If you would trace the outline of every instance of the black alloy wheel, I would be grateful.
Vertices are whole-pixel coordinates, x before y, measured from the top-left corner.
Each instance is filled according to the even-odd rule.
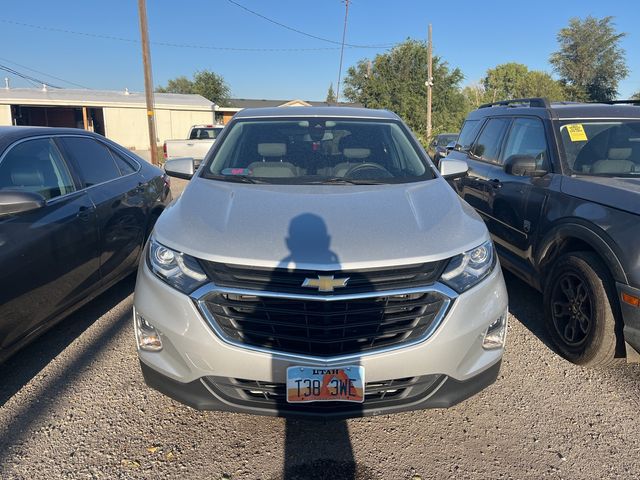
[[[618,336],[622,334],[614,313],[618,308],[613,278],[599,256],[592,252],[573,252],[564,255],[555,260],[551,271],[545,283],[544,296],[545,322],[549,336],[559,354],[571,362],[585,366],[602,366],[614,363]]]

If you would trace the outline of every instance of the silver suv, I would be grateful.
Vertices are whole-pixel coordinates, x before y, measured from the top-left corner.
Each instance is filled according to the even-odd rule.
[[[162,214],[146,247],[145,262],[140,266],[135,294],[134,325],[142,371],[148,385],[194,408],[272,415],[337,418],[455,405],[494,382],[499,372],[506,332],[507,294],[495,252],[484,222],[450,187],[446,179],[466,174],[466,163],[443,159],[439,174],[418,142],[399,118],[390,112],[349,108],[311,108],[243,109],[227,127],[194,175],[191,159],[168,160],[165,167],[167,174],[192,179],[182,196]]]

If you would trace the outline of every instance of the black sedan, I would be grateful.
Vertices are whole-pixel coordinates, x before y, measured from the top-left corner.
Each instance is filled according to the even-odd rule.
[[[158,169],[116,144],[96,134],[75,129],[27,127],[0,127],[0,362],[70,313],[135,270],[144,243],[156,220],[171,200],[168,178]]]
[[[435,165],[438,166],[441,159],[447,156],[448,152],[447,147],[451,142],[455,142],[458,137],[458,133],[444,133],[436,136],[430,144],[428,152],[434,162]]]

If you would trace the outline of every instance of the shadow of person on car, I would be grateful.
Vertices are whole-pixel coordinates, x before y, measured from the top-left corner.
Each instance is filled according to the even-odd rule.
[[[288,403],[286,397],[286,367],[283,361],[274,361],[272,372],[274,383],[278,383],[280,394],[275,402],[279,414],[286,417],[285,428],[284,469],[281,478],[286,480],[301,479],[309,480],[326,478],[351,480],[356,478],[356,471],[361,469],[356,465],[346,420],[332,418],[337,412],[348,408],[350,415],[359,416],[362,409],[361,403],[313,402],[298,404]],[[318,215],[305,212],[290,221],[286,244],[290,254],[282,259],[271,280],[268,290],[275,292],[283,291],[283,277],[292,291],[312,296],[322,294],[319,285],[315,288],[302,288],[303,281],[307,278],[318,281],[320,275],[333,276],[337,279],[348,276],[341,274],[340,258],[330,249],[331,239],[325,221]],[[344,327],[345,316],[333,310],[339,307],[338,302],[300,301],[301,312],[295,314],[304,328],[294,328],[290,331],[282,332],[301,336],[300,341],[277,340],[274,349],[315,356],[331,356],[345,346],[341,339],[349,333],[343,328],[337,328],[337,321]],[[304,413],[314,413],[314,419],[290,418]],[[348,360],[348,365],[359,365],[361,360],[357,356]],[[315,366],[302,362],[302,366]],[[338,289],[334,294],[342,293]]]

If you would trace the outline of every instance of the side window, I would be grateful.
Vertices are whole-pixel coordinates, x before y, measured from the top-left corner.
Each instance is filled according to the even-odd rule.
[[[476,137],[478,130],[481,125],[481,120],[467,120],[464,124],[458,138],[457,143],[460,149],[464,151],[468,151],[471,147]]]
[[[471,150],[472,154],[487,161],[496,162],[500,151],[500,147],[510,121],[508,118],[492,118],[487,123]]]
[[[123,176],[128,175],[134,173],[138,170],[138,166],[133,164],[134,162],[126,158],[122,155],[113,149],[109,149],[109,150],[113,156],[116,163],[122,175]]]
[[[70,156],[80,173],[86,187],[105,182],[120,177],[120,172],[112,156],[105,147],[91,138],[77,137],[62,137],[60,140],[64,147],[66,153]]]
[[[38,193],[48,200],[76,191],[72,177],[66,164],[52,139],[42,138],[22,142],[10,149],[0,164],[0,190],[16,190],[34,192]]]
[[[547,145],[542,121],[536,118],[516,118],[513,123],[508,136],[502,158],[504,162],[513,156],[527,156],[536,158],[537,168],[542,168],[547,163]]]

